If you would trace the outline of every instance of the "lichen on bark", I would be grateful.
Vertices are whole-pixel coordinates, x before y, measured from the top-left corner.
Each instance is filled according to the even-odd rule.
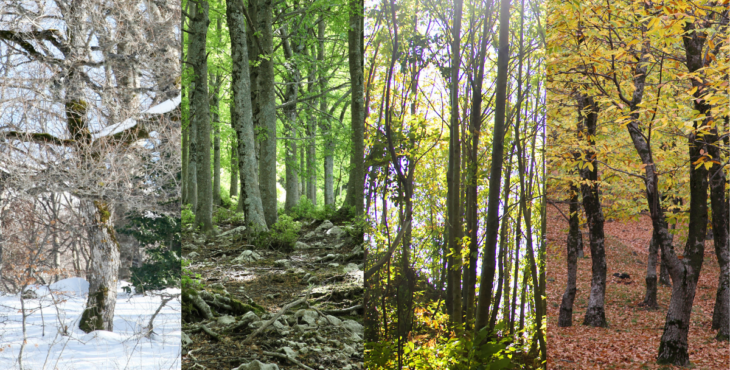
[[[108,293],[108,289],[106,286],[102,286],[93,296],[95,300],[95,304],[89,306],[83,311],[79,326],[80,329],[87,333],[96,330],[105,330],[104,326],[103,317],[101,313],[105,308],[105,300]]]

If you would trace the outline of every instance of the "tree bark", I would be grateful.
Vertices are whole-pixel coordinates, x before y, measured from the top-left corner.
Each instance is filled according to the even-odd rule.
[[[209,22],[207,1],[199,1],[195,14],[191,21],[189,53],[190,61],[193,67],[195,86],[191,102],[193,114],[191,120],[196,129],[197,139],[195,154],[197,194],[197,203],[195,207],[195,223],[201,227],[201,231],[206,233],[213,230],[212,219],[212,190],[210,164],[210,128],[207,61],[206,46],[207,33]]]
[[[599,197],[598,174],[598,164],[595,158],[595,153],[593,149],[588,149],[585,154],[586,162],[582,163],[584,167],[581,171],[583,182],[581,186],[583,205],[587,216],[590,235],[590,242],[592,265],[592,273],[591,290],[588,305],[583,324],[598,327],[606,327],[604,302],[606,285],[606,272],[604,224],[604,218]],[[595,134],[598,116],[598,108],[592,97],[579,94],[577,98],[579,110],[583,127],[581,131],[585,130],[583,135],[592,148],[595,144],[593,138]]]
[[[212,190],[213,199],[212,203],[216,206],[222,206],[221,193],[221,185],[220,181],[221,167],[220,161],[221,161],[220,135],[219,104],[220,100],[219,93],[222,82],[221,74],[217,73],[211,73],[210,76],[212,91],[210,95],[211,119],[214,137],[213,144],[214,163],[213,168],[213,185]],[[218,30],[220,34],[221,21],[219,17],[218,22]]]
[[[509,18],[510,0],[501,0],[500,11],[500,20],[497,81],[496,85],[495,118],[493,133],[493,144],[491,156],[492,163],[489,181],[489,191],[486,227],[487,233],[484,244],[480,286],[475,328],[475,333],[487,325],[495,267],[495,251],[499,223],[499,199],[503,162],[507,83],[510,51],[509,50]]]
[[[568,272],[566,292],[563,295],[559,311],[558,327],[568,327],[572,326],[573,305],[577,289],[576,283],[577,279],[577,264],[580,235],[579,218],[580,206],[578,196],[579,191],[576,185],[571,182],[570,190],[569,221],[570,229],[567,241],[567,260]]]
[[[296,33],[295,29],[289,34],[284,26],[283,33],[289,37],[282,40],[285,57],[289,63],[287,67],[288,71],[288,79],[286,89],[286,100],[295,102],[284,107],[284,111],[285,121],[284,125],[290,139],[286,140],[286,157],[285,161],[286,173],[286,191],[285,210],[290,211],[298,205],[300,197],[299,170],[297,140],[298,135],[297,124],[297,117],[298,117],[296,100],[298,95],[299,87],[301,76],[295,61],[294,60],[294,54],[300,52],[303,45],[300,45],[297,37],[290,37]]]
[[[239,166],[238,161],[238,149],[237,151],[238,142],[237,138],[233,136],[231,146],[231,165],[230,174],[231,172],[230,188],[229,193],[231,197],[237,197],[239,190],[238,180],[239,176],[238,169]]]
[[[363,214],[364,202],[364,80],[363,60],[364,56],[364,19],[363,15],[364,7],[364,0],[348,0],[350,15],[348,33],[348,49],[349,71],[351,82],[351,101],[350,105],[351,119],[351,135],[352,149],[350,159],[350,167],[346,198],[342,208],[337,212],[344,216],[349,208],[353,208],[354,216]]]
[[[650,242],[647,266],[647,274],[645,279],[646,283],[646,293],[645,298],[641,305],[650,309],[654,309],[658,308],[657,297],[657,277],[656,268],[658,253],[658,245],[654,236],[653,235]]]
[[[90,251],[90,263],[87,278],[89,282],[89,293],[86,307],[79,322],[79,328],[87,333],[96,330],[113,331],[113,322],[116,299],[118,270],[120,254],[112,222],[114,211],[113,206],[100,200],[91,201],[83,198],[80,202],[80,212],[85,221]]]
[[[267,224],[272,225],[276,223],[278,218],[277,207],[277,181],[276,177],[277,149],[277,127],[276,106],[273,48],[273,38],[272,19],[273,9],[272,0],[258,0],[257,5],[257,30],[260,34],[259,40],[262,50],[259,51],[268,58],[260,58],[258,81],[258,101],[260,105],[260,114],[259,123],[267,138],[262,143],[259,164],[259,185],[264,215]]]
[[[254,133],[250,92],[250,79],[249,75],[245,25],[242,2],[234,0],[226,0],[226,13],[231,41],[232,69],[231,85],[233,100],[231,107],[231,120],[237,134],[238,142],[240,187],[239,210],[244,211],[247,224],[261,231],[268,230],[263,208],[261,195],[259,191],[258,170],[254,147]]]

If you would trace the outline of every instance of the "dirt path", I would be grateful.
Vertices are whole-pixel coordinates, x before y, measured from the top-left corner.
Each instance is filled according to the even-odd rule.
[[[188,267],[192,272],[200,274],[206,290],[224,301],[226,296],[255,307],[255,311],[218,309],[215,318],[197,322],[183,323],[183,330],[189,333],[190,343],[184,346],[183,369],[204,368],[221,370],[239,367],[239,370],[254,369],[332,369],[351,370],[362,369],[363,356],[362,297],[363,292],[362,241],[356,243],[351,225],[334,225],[328,221],[304,221],[294,251],[263,250],[249,244],[242,227],[221,225],[221,235],[206,241],[202,235],[192,235],[193,243],[184,245],[183,254],[193,263]],[[267,327],[248,344],[242,344],[255,330],[263,326],[285,306],[298,300],[303,302],[290,308],[278,319]],[[219,341],[198,328],[203,325],[221,337]]]
[[[648,216],[642,216],[637,220],[606,222],[607,289],[605,307],[609,328],[594,328],[581,325],[586,308],[590,290],[591,268],[590,250],[587,237],[587,229],[583,230],[586,258],[578,260],[577,294],[574,307],[573,326],[568,328],[557,328],[559,307],[566,285],[567,278],[566,243],[568,223],[552,205],[548,209],[547,291],[548,309],[548,369],[669,369],[674,367],[656,365],[656,357],[666,317],[666,312],[671,295],[671,288],[659,285],[657,298],[660,310],[648,311],[637,305],[643,301],[646,289],[644,283],[649,244],[651,237],[651,224]],[[714,338],[716,331],[710,330],[718,280],[719,269],[712,241],[706,241],[705,257],[694,303],[689,334],[690,358],[696,369],[727,369],[730,362],[730,349],[727,342],[717,342]],[[630,275],[629,280],[611,276],[615,273],[626,273]],[[568,214],[567,206],[560,205],[564,214]],[[678,244],[678,250],[682,250],[684,245]],[[675,241],[682,238],[675,235]]]

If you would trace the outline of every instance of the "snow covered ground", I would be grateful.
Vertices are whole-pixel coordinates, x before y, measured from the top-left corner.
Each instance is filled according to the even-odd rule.
[[[113,332],[97,331],[86,334],[77,327],[86,302],[88,291],[88,282],[80,278],[69,278],[50,285],[50,290],[44,286],[29,288],[37,293],[38,299],[25,299],[26,312],[30,313],[26,320],[27,342],[23,351],[23,370],[94,370],[117,369],[140,370],[179,369],[181,350],[180,298],[171,299],[153,321],[154,333],[150,339],[141,334],[162,301],[158,293],[179,294],[180,289],[168,289],[145,296],[126,294],[121,287],[129,284],[123,281],[118,285]],[[21,305],[19,294],[13,295],[0,295],[0,369],[20,369],[17,359],[23,339]],[[60,335],[59,322],[68,327],[68,336]]]

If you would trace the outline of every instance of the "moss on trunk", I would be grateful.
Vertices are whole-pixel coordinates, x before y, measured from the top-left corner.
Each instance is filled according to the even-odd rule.
[[[93,296],[95,303],[87,307],[82,314],[79,326],[80,329],[87,333],[96,330],[103,330],[104,328],[103,316],[102,314],[105,309],[105,301],[108,294],[108,287],[102,286]]]

